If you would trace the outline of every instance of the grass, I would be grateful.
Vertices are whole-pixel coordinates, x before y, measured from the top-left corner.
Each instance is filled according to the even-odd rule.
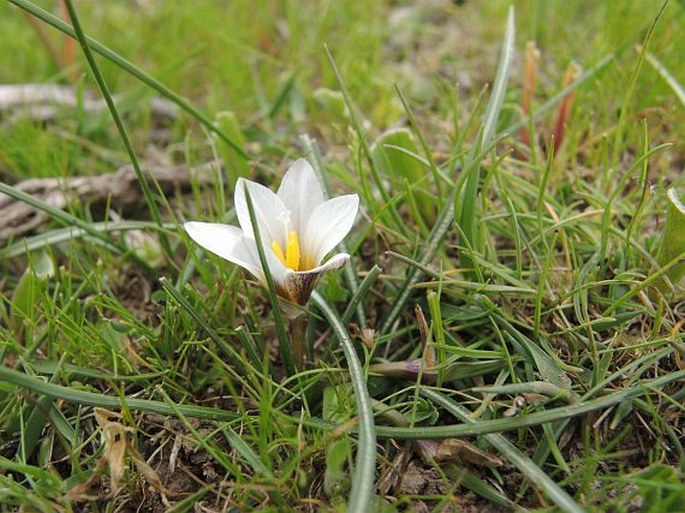
[[[515,2],[515,16],[507,23],[508,2],[422,3],[370,2],[153,2],[75,3],[80,41],[93,40],[89,59],[51,26],[66,27],[51,3],[15,0],[0,7],[1,51],[12,65],[0,68],[0,82],[72,84],[78,95],[105,90],[122,96],[100,112],[60,107],[49,122],[36,122],[27,110],[0,111],[0,192],[48,214],[49,222],[0,244],[0,511],[249,511],[494,511],[685,511],[683,429],[683,287],[668,280],[685,255],[664,262],[663,237],[678,241],[684,234],[663,234],[669,187],[684,195],[683,163],[685,132],[682,2]],[[325,276],[305,310],[309,321],[303,334],[308,366],[295,371],[288,362],[287,340],[302,333],[274,312],[280,303],[239,269],[199,249],[177,227],[184,219],[236,223],[231,194],[238,175],[276,187],[290,160],[308,156],[330,195],[359,193],[363,212],[342,249],[353,256],[346,269]],[[221,157],[226,167],[209,180],[165,194],[151,181],[129,203],[74,201],[64,211],[16,186],[25,178],[97,175],[137,160],[140,184],[150,164],[195,166]],[[540,53],[529,118],[522,107],[525,42],[534,41]],[[154,96],[168,97],[180,107],[175,120],[159,120],[150,104]],[[549,141],[567,93],[574,92],[562,140]],[[50,41],[50,52],[22,12],[35,13]],[[571,60],[584,70],[568,85],[563,78]]]

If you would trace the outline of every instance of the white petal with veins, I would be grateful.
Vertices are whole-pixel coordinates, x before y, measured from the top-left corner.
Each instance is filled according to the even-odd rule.
[[[234,226],[223,224],[199,222],[186,222],[183,226],[188,235],[199,245],[218,256],[244,268],[256,277],[262,280],[263,274],[254,242],[246,238],[241,230]]]
[[[321,186],[311,165],[304,159],[299,158],[286,172],[278,189],[277,194],[291,214],[291,228],[299,234],[303,234],[309,217],[315,209],[325,201]]]
[[[260,232],[265,248],[270,249],[272,241],[278,241],[281,246],[285,244],[290,224],[290,214],[283,202],[274,192],[258,183],[239,178],[236,184],[234,199],[235,208],[239,223],[246,237],[254,238],[254,236],[245,194],[246,185],[249,191]]]
[[[359,199],[356,193],[337,197],[327,201],[311,213],[303,239],[304,251],[312,255],[318,264],[349,232],[355,220],[358,209]]]
[[[295,274],[299,275],[314,274],[321,274],[328,271],[340,268],[350,259],[350,255],[346,253],[339,253],[334,255],[330,258],[324,263],[310,270],[306,271],[296,272]]]

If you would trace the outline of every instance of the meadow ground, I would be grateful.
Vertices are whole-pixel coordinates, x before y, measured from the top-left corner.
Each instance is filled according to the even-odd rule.
[[[683,431],[685,210],[678,198],[685,196],[685,2],[616,0],[563,2],[550,0],[490,1],[164,1],[70,2],[11,0],[0,6],[0,448],[0,511],[383,511],[554,511],[685,512]],[[245,177],[275,189],[291,162],[307,157],[331,197],[355,192],[361,200],[357,222],[339,248],[353,256],[345,268],[325,274],[309,302],[298,310],[258,283],[250,274],[198,247],[180,227],[187,220],[237,223],[233,197],[237,178]]]

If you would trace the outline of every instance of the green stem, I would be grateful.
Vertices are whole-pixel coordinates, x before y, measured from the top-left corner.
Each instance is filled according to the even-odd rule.
[[[367,388],[363,369],[351,339],[339,316],[315,290],[310,298],[331,324],[334,332],[341,342],[347,362],[356,400],[358,420],[359,443],[356,460],[356,467],[347,508],[348,513],[353,513],[371,511],[371,503],[375,486],[376,442],[376,432],[371,401]]]
[[[292,350],[295,367],[299,372],[305,368],[305,335],[308,319],[305,314],[301,314],[290,321]]]

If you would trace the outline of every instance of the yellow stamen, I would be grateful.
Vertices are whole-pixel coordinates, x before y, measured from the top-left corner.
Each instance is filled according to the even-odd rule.
[[[285,263],[287,267],[296,271],[300,270],[300,249],[298,237],[297,232],[291,231],[288,235],[288,239],[286,249]]]
[[[308,270],[314,266],[309,266],[309,259],[301,257],[298,234],[292,230],[288,235],[285,252],[278,241],[273,241],[271,247],[272,251],[276,255],[280,262],[288,268],[295,271]]]
[[[283,265],[287,265],[286,262],[286,257],[283,252],[281,245],[276,241],[274,240],[271,247],[273,252],[277,257]]]

